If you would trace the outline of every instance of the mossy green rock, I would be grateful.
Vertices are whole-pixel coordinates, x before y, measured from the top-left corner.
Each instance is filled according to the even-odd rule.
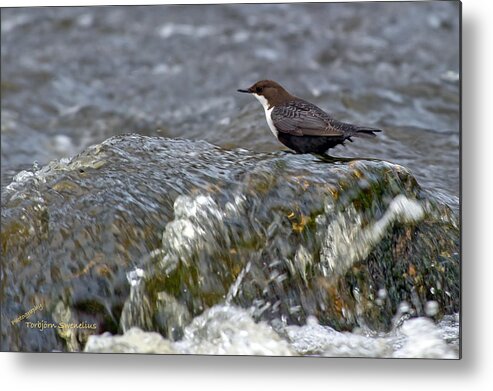
[[[408,302],[410,315],[424,315],[428,300],[438,303],[436,317],[459,310],[459,228],[456,214],[420,188],[413,176],[403,167],[383,161],[335,159],[281,152],[263,155],[243,150],[223,150],[207,143],[130,135],[112,138],[70,159],[53,162],[35,172],[22,172],[2,193],[2,221],[1,240],[3,264],[2,348],[6,350],[80,350],[91,333],[126,331],[135,326],[178,340],[184,327],[207,308],[225,301],[251,308],[255,316],[266,320],[277,319],[290,323],[303,323],[308,315],[315,315],[319,321],[342,331],[365,325],[376,330],[389,330],[402,302]],[[40,303],[44,307],[29,318],[57,324],[63,319],[97,325],[97,330],[77,329],[61,332],[54,328],[42,330],[26,328],[24,321],[12,325],[11,321]]]

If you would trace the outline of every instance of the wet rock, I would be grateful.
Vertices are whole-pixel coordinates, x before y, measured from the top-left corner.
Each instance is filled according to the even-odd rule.
[[[113,336],[109,333],[104,333],[103,335],[91,336],[84,348],[84,352],[93,353],[131,353],[154,354],[173,354],[177,353],[173,348],[170,342],[164,339],[159,333],[153,332],[145,332],[138,328],[133,328],[121,335],[117,335]]]
[[[214,305],[226,302],[252,310],[256,320],[280,319],[289,324],[303,324],[308,316],[316,316],[320,323],[340,331],[362,326],[388,331],[401,302],[409,303],[409,316],[425,315],[427,301],[435,302],[436,319],[459,310],[459,220],[452,210],[422,189],[406,168],[385,161],[323,158],[283,152],[260,154],[242,150],[223,150],[207,143],[130,135],[112,138],[70,159],[57,160],[34,172],[22,172],[2,193],[2,222],[1,239],[6,307],[2,306],[2,344],[10,350],[67,350],[66,340],[72,347],[84,346],[88,332],[62,336],[53,330],[32,330],[10,321],[41,302],[44,309],[33,314],[33,319],[57,323],[57,306],[68,310],[72,321],[98,324],[90,333],[121,333],[135,326],[180,340],[188,323]],[[137,279],[126,279],[135,270],[142,270]]]

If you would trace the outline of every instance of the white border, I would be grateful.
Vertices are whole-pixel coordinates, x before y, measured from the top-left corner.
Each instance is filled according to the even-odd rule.
[[[110,388],[146,390],[175,389],[206,389],[212,385],[214,389],[243,390],[297,390],[322,389],[348,391],[358,389],[367,391],[402,390],[487,390],[493,383],[493,336],[492,285],[493,272],[492,225],[493,187],[488,185],[493,181],[491,156],[493,128],[493,118],[491,97],[493,65],[492,54],[493,23],[491,19],[493,2],[481,0],[463,0],[463,229],[463,361],[320,359],[299,358],[289,359],[222,357],[101,355],[33,354],[0,353],[0,383],[4,389],[64,389],[89,391]],[[1,0],[0,6],[76,5],[113,4],[162,4],[166,1],[139,1]],[[195,1],[181,1],[178,3],[199,3]],[[210,3],[224,3],[219,0]]]

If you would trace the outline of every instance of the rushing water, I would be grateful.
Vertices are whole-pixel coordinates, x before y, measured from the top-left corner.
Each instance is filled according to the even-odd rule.
[[[314,102],[339,119],[384,128],[384,132],[373,142],[362,140],[333,151],[334,155],[375,157],[398,163],[410,168],[424,185],[457,201],[459,189],[459,41],[458,4],[453,2],[371,3],[348,4],[292,4],[244,5],[3,9],[1,30],[2,92],[2,169],[4,186],[15,172],[36,161],[43,164],[54,158],[70,156],[89,145],[100,142],[115,134],[137,132],[142,134],[201,139],[227,147],[238,146],[259,151],[269,151],[283,148],[272,138],[259,103],[235,91],[265,77],[278,81],[294,94]]]
[[[3,9],[1,17],[2,253],[8,257],[1,275],[8,305],[2,307],[2,318],[11,320],[39,303],[45,307],[33,320],[96,322],[99,332],[125,333],[124,337],[88,337],[87,333],[31,330],[3,324],[1,341],[14,350],[80,350],[95,351],[134,351],[138,352],[454,358],[459,353],[458,285],[459,107],[458,4],[443,2],[408,3],[308,4]],[[360,139],[330,152],[355,159],[324,159],[288,154],[272,137],[258,102],[235,91],[265,77],[277,80],[293,93],[316,103],[339,119],[385,129],[375,140]],[[133,136],[106,140],[114,135],[133,132],[148,136],[205,140],[225,149],[216,149],[207,143]],[[162,334],[145,334],[134,327]]]
[[[183,339],[177,342],[171,342],[156,333],[145,333],[137,328],[130,329],[122,336],[112,336],[108,333],[101,336],[91,337],[85,348],[87,352],[124,352],[170,354],[210,354],[283,356],[300,355],[312,355],[334,357],[422,358],[431,358],[450,359],[457,358],[459,353],[459,322],[458,315],[447,315],[437,326],[428,318],[416,318],[405,321],[401,328],[385,334],[377,334],[362,330],[356,330],[351,333],[341,333],[327,326],[320,325],[315,317],[308,319],[307,324],[302,326],[293,326],[279,325],[273,328],[264,322],[256,323],[249,311],[236,307],[222,305],[213,307],[197,318],[186,328]]]

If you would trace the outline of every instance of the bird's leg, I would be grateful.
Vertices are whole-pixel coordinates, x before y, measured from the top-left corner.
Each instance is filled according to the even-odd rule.
[[[317,157],[324,162],[333,162],[337,160],[337,158],[331,156],[326,153],[318,154],[319,153],[315,153],[312,155]]]

